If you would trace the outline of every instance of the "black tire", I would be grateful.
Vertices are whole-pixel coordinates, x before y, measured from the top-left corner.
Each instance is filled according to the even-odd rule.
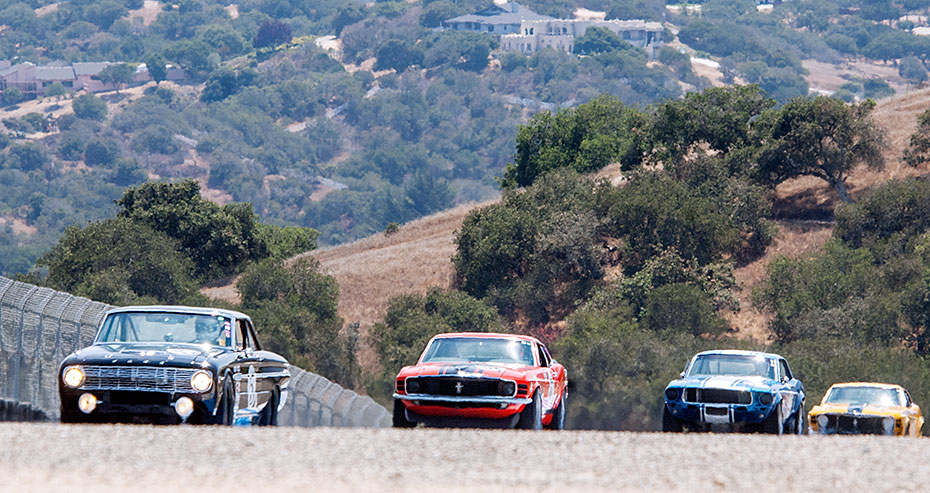
[[[781,406],[780,402],[765,420],[762,427],[764,433],[778,435],[782,435],[784,432],[784,423],[781,412]]]
[[[667,405],[663,404],[662,432],[671,432],[678,433],[683,432],[684,427],[682,421],[673,415],[670,411]]]
[[[392,424],[394,428],[412,428],[416,426],[417,423],[408,421],[406,415],[406,408],[400,399],[394,399],[393,414]]]
[[[566,408],[567,391],[563,391],[559,404],[554,411],[553,417],[548,428],[554,430],[562,430],[565,428]]]
[[[231,376],[227,376],[223,389],[223,394],[220,399],[215,417],[214,423],[220,425],[232,426],[234,419],[235,408],[234,395],[234,389]]]
[[[794,426],[793,430],[794,434],[798,435],[802,435],[806,434],[806,416],[804,415],[805,405],[803,400],[800,405],[796,414]]]
[[[278,387],[275,387],[272,392],[272,396],[261,413],[259,421],[259,426],[277,426],[278,422],[278,408],[280,400],[280,391]]]
[[[538,430],[542,429],[542,405],[540,395],[539,396],[540,390],[534,393],[531,403],[524,406],[524,409],[521,411],[517,427],[519,429]]]

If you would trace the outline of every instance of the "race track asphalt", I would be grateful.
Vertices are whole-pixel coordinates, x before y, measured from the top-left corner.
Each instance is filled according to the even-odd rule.
[[[430,429],[398,430],[389,429],[168,427],[139,425],[73,425],[0,422],[0,491],[72,491],[233,492],[250,491],[299,492],[334,491],[561,491],[925,491],[930,483],[930,468],[923,463],[930,454],[930,440],[883,437],[843,437],[641,433],[574,431],[552,432]]]

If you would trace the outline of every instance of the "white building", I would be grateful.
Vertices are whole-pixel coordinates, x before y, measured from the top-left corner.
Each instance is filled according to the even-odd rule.
[[[519,51],[528,55],[547,47],[570,53],[574,50],[574,39],[583,36],[590,27],[606,28],[631,44],[647,51],[650,57],[654,56],[655,49],[661,45],[663,28],[662,23],[637,20],[552,19],[554,20],[522,21],[519,33],[502,35],[501,40],[501,48],[506,51]]]

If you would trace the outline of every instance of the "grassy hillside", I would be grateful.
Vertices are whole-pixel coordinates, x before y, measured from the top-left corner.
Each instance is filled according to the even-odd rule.
[[[455,253],[454,234],[469,211],[491,202],[464,205],[416,220],[402,226],[397,233],[389,236],[379,233],[355,242],[312,252],[313,257],[320,261],[324,271],[335,277],[340,286],[339,307],[340,316],[348,322],[359,321],[362,335],[376,322],[383,318],[389,298],[403,294],[422,293],[433,287],[445,288],[452,286],[453,268],[450,258]],[[800,178],[778,186],[776,202],[787,218],[779,221],[779,236],[762,258],[734,271],[741,290],[738,294],[741,311],[725,314],[733,329],[743,336],[762,341],[768,337],[768,316],[751,307],[750,290],[765,277],[765,267],[778,255],[800,256],[818,249],[829,239],[833,229],[830,221],[798,219],[788,213],[812,206],[820,210],[832,210],[835,198],[831,189],[822,181],[814,178]],[[876,121],[886,129],[888,146],[885,152],[886,168],[879,173],[860,169],[850,177],[850,189],[855,196],[875,185],[897,178],[925,174],[928,170],[911,168],[901,160],[901,154],[916,126],[917,116],[930,105],[930,88],[880,101],[874,113]],[[237,295],[232,284],[226,286],[205,289],[204,294],[234,301]],[[599,175],[616,183],[621,182],[618,166],[605,168]],[[371,361],[363,346],[362,363]]]

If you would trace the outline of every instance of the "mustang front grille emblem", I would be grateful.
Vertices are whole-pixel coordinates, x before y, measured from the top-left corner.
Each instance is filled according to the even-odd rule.
[[[458,394],[461,394],[463,387],[464,387],[462,383],[460,382],[458,382],[455,386],[456,390]]]

